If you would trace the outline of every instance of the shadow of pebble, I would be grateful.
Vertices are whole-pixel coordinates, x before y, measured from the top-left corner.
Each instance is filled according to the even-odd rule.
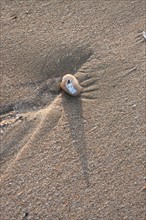
[[[64,106],[64,111],[68,121],[70,130],[70,133],[72,140],[73,145],[78,155],[82,169],[84,178],[86,183],[86,186],[89,187],[89,175],[88,160],[87,151],[86,138],[84,130],[84,123],[82,111],[82,101],[80,97],[71,97],[65,94],[62,98],[63,108]]]

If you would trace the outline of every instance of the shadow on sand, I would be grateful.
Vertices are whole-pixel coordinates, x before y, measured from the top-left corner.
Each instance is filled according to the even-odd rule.
[[[64,94],[63,93],[62,99],[63,107],[69,124],[70,132],[70,133],[72,140],[71,140],[76,151],[78,155],[81,165],[83,173],[83,174],[87,187],[89,187],[89,175],[88,160],[87,153],[86,138],[84,130],[84,123],[82,111],[82,102],[81,97],[72,97],[68,95]]]

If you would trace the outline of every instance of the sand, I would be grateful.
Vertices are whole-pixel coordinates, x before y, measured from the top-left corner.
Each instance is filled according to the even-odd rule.
[[[32,0],[21,1],[2,0],[1,7],[1,95],[0,103],[1,149],[1,175],[0,179],[1,197],[1,220],[119,220],[144,220],[144,201],[145,197],[143,188],[145,184],[144,175],[144,103],[145,41],[141,33],[145,30],[145,0],[139,0],[102,0],[60,0],[40,1]],[[83,88],[82,94],[77,97],[72,97],[61,91],[59,84],[61,79],[67,72],[76,76]]]

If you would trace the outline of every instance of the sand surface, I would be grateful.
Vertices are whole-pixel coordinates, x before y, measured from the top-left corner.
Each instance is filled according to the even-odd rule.
[[[1,95],[0,99],[1,153],[1,176],[0,180],[1,196],[1,220],[8,220],[144,220],[144,215],[144,174],[144,101],[145,41],[141,33],[145,30],[145,0],[38,0],[28,0],[24,1],[14,0],[2,0],[1,5]],[[79,97],[71,97],[60,90],[59,85],[62,76],[67,73],[75,74],[84,90]]]

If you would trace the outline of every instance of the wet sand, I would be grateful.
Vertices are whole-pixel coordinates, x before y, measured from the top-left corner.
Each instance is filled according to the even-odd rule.
[[[141,0],[107,1],[83,0],[75,1],[58,0],[44,1],[18,1],[2,0],[1,7],[1,48],[1,95],[0,99],[1,153],[1,176],[0,180],[1,194],[1,219],[6,220],[38,220],[101,220],[144,220],[144,205],[145,193],[142,189],[145,184],[144,175],[144,103],[145,41],[142,35],[145,23],[145,1]],[[82,94],[77,97],[72,97],[61,91],[59,84],[61,79],[67,72],[76,76],[83,88]]]

